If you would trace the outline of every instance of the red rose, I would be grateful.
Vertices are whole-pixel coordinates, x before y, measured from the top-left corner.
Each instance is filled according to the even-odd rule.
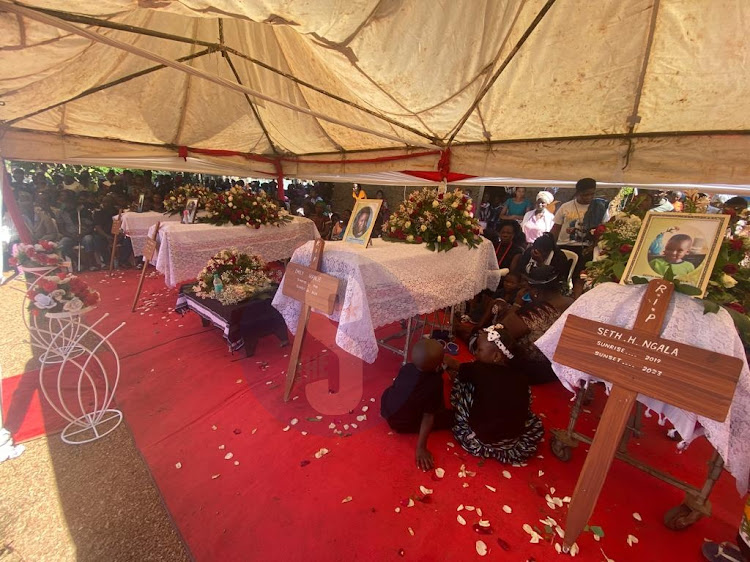
[[[742,314],[746,314],[746,311],[744,307],[738,302],[733,302],[726,305],[727,307],[732,309]]]
[[[723,267],[723,271],[728,274],[731,275],[737,273],[738,269],[736,265],[729,263]]]
[[[15,267],[18,265],[18,260],[14,257],[10,257],[8,261],[10,266]]]
[[[260,226],[260,224],[256,224],[255,227],[255,229],[260,229],[261,224]]]
[[[594,234],[595,238],[600,236],[606,232],[606,225],[602,224],[601,224],[594,230]]]
[[[452,245],[453,247],[457,247],[458,246],[458,242],[456,241],[454,241]]]
[[[417,236],[415,239],[415,242],[419,244],[421,244],[423,242],[423,238],[421,236]]]
[[[730,245],[732,249],[732,250],[739,251],[741,250],[743,246],[743,241],[739,238],[734,238],[730,241]]]
[[[65,279],[68,274],[64,272],[61,272],[57,274],[58,278],[62,280]]]
[[[27,298],[30,300],[34,300],[37,294],[34,290],[31,290],[27,292]]]
[[[631,252],[633,248],[633,246],[629,244],[622,244],[619,249],[619,251],[623,254],[627,254]]]
[[[443,200],[444,195],[445,194],[442,193],[438,194],[438,200]]]
[[[453,236],[455,234],[453,230],[449,228],[447,232],[448,236]]]

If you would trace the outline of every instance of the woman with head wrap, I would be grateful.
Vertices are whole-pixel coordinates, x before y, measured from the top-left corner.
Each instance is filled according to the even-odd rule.
[[[550,265],[541,265],[532,269],[526,277],[529,288],[528,293],[531,299],[531,303],[523,304],[520,296],[516,303],[506,305],[504,313],[500,312],[501,323],[516,341],[516,354],[515,363],[517,367],[525,372],[531,384],[538,384],[557,380],[548,360],[535,345],[535,341],[540,338],[572,303],[574,299],[562,295],[562,280],[557,271]]]
[[[528,243],[532,243],[543,234],[550,231],[554,223],[554,214],[547,210],[547,206],[553,202],[554,198],[553,194],[547,191],[541,191],[537,194],[535,208],[524,215],[521,223],[521,227]]]

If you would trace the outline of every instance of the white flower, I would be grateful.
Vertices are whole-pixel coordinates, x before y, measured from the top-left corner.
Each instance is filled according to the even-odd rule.
[[[409,228],[411,226],[411,222],[410,221],[406,221],[404,224],[404,228]]]
[[[464,217],[469,217],[469,213],[468,211],[464,211],[463,214]]]
[[[43,246],[39,244],[34,244],[36,245],[33,245],[34,250],[43,252],[45,251]]]
[[[43,294],[36,294],[34,301],[35,306],[40,309],[47,309],[56,308],[57,304],[50,296]]]
[[[257,206],[258,205],[257,201],[253,201],[253,206]]]
[[[439,201],[437,200],[433,200],[432,206],[433,208],[437,208],[439,205]]]
[[[427,230],[427,226],[423,224],[422,226],[421,224],[420,230],[421,232],[425,232]]]
[[[737,283],[737,282],[734,278],[727,274],[723,274],[721,278],[721,281],[722,285],[726,288],[731,288],[738,284]]]
[[[458,200],[457,202],[456,200],[455,202],[451,204],[452,209],[453,208],[457,208],[459,204]]]
[[[230,195],[228,198],[228,201],[232,201],[233,200],[233,196]]]
[[[469,215],[472,219],[474,217],[474,213],[472,211],[471,213],[470,211]]]
[[[441,236],[437,236],[437,242],[441,242],[442,241],[442,237]]]
[[[449,221],[446,222],[446,227],[449,228],[451,227],[452,223]]]
[[[58,289],[53,291],[49,294],[50,297],[59,302],[61,302],[66,292],[66,291],[62,289]]]
[[[455,242],[456,238],[454,235],[450,235],[452,236],[448,236],[450,237],[448,238],[451,243]]]
[[[74,298],[66,302],[63,307],[63,310],[67,312],[75,312],[80,311],[83,307],[83,301],[77,297]]]

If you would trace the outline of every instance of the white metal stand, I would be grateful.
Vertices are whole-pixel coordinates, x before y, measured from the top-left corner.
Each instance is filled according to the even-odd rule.
[[[43,363],[39,373],[40,388],[45,398],[52,408],[69,423],[62,432],[61,439],[67,444],[82,444],[97,440],[111,432],[121,423],[123,415],[121,411],[110,408],[120,376],[120,362],[118,354],[108,339],[124,326],[124,322],[105,335],[93,328],[109,315],[105,314],[91,326],[87,327],[79,322],[75,338],[69,340],[66,332],[68,325],[63,325],[62,330],[52,337],[51,347],[56,347],[58,339],[66,340],[65,349],[57,368],[57,377],[46,377],[45,372],[50,362]],[[63,379],[69,380],[76,379],[75,371],[78,371],[76,386],[76,401],[63,395]],[[112,378],[108,373],[108,366],[103,359],[107,355],[111,355],[110,363],[114,363],[115,374]],[[84,338],[98,342],[91,349],[82,342]],[[90,390],[94,399],[85,398],[86,390]],[[52,378],[53,385],[48,384],[47,378]],[[49,386],[54,386],[53,392],[49,390]],[[57,346],[58,352],[63,346]]]

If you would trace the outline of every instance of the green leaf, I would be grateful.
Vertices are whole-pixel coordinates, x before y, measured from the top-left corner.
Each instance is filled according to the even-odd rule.
[[[692,285],[675,283],[675,290],[681,293],[685,294],[689,296],[694,296],[701,295],[702,293],[701,289]]]
[[[590,526],[590,531],[595,535],[601,538],[602,538],[606,535],[605,534],[603,530],[600,526]]]
[[[719,305],[713,301],[703,300],[704,310],[704,314],[711,313],[718,313],[720,309]]]
[[[613,274],[619,279],[621,279],[624,273],[626,264],[622,262],[617,262],[619,263],[614,263],[612,267]]]
[[[671,267],[665,271],[664,276],[663,275],[664,280],[672,282],[674,279],[675,275]]]
[[[633,276],[632,278],[631,276],[631,282],[634,284],[645,284],[649,283],[649,279],[648,279],[644,277],[637,276]]]

